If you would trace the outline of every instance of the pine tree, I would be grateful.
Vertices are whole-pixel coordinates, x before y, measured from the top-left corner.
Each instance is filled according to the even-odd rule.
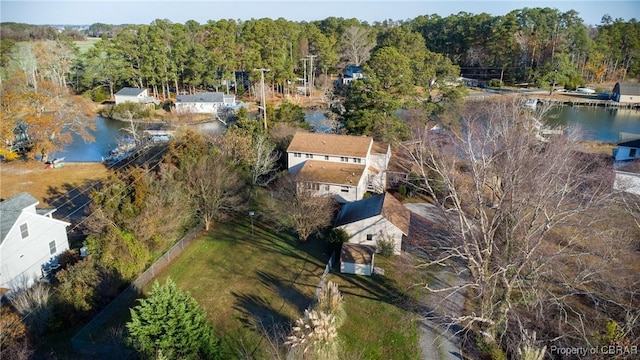
[[[219,343],[213,336],[213,330],[206,318],[206,314],[194,298],[187,293],[180,290],[172,280],[168,279],[165,285],[161,285],[156,281],[148,298],[139,300],[140,304],[131,309],[131,321],[127,323],[128,335],[128,342],[144,356],[148,358],[156,358],[161,357],[173,359],[213,359],[219,357]]]

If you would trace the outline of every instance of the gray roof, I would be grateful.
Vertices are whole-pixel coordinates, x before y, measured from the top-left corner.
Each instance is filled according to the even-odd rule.
[[[355,222],[381,214],[384,202],[385,194],[378,194],[363,200],[347,203],[343,206],[337,217],[335,225],[336,227]]]
[[[15,222],[21,214],[24,209],[32,205],[36,205],[40,202],[27,192],[23,192],[4,201],[0,202],[0,244],[3,242],[6,236],[13,226]]]
[[[200,93],[193,95],[178,95],[176,101],[177,102],[206,102],[219,103],[223,103],[224,95],[222,92],[203,92],[205,93]]]
[[[619,86],[620,94],[623,95],[640,95],[640,83],[619,82]]]
[[[133,96],[137,96],[144,92],[145,90],[146,89],[138,88],[134,88],[127,87],[123,88],[114,95]]]
[[[640,139],[638,139],[636,140],[629,141],[623,142],[618,144],[618,146],[622,146],[632,148],[640,148]]]

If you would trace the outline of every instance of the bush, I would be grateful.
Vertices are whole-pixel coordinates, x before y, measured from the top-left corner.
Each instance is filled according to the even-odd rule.
[[[95,102],[101,103],[106,100],[110,100],[110,95],[108,90],[106,88],[102,87],[98,87],[90,91],[91,100]]]
[[[491,79],[488,84],[490,86],[488,87],[496,88],[500,88],[503,86],[503,82],[499,79]]]
[[[376,243],[379,254],[386,257],[389,257],[393,255],[395,250],[395,243],[393,239],[394,238],[388,237],[390,236],[381,235],[379,239]]]
[[[147,118],[151,117],[151,111],[145,105],[131,102],[126,102],[121,104],[106,107],[101,113],[102,116],[118,120],[125,120]]]

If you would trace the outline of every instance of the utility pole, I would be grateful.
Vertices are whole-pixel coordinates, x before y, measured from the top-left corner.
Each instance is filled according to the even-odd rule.
[[[260,71],[261,73],[261,108],[263,112],[263,118],[265,132],[267,129],[267,124],[266,105],[265,94],[264,77],[264,73],[270,71],[270,69],[262,68],[258,68],[260,69],[254,69],[254,71]]]
[[[303,85],[305,96],[307,96],[307,60],[306,58],[302,58],[304,71],[303,80]]]
[[[310,63],[309,78],[309,88],[310,97],[312,93],[314,88],[314,77],[313,62],[313,58],[317,57],[317,55],[308,55],[305,57],[309,58]]]

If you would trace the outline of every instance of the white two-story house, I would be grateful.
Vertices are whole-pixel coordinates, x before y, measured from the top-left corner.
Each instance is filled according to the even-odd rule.
[[[370,137],[300,132],[295,134],[287,150],[289,172],[295,175],[299,185],[315,191],[320,195],[334,194],[339,202],[348,202],[361,200],[365,192],[383,193],[386,187],[386,170],[391,154],[390,147],[373,141]]]
[[[23,192],[0,203],[0,288],[11,290],[32,285],[34,281],[47,275],[48,272],[57,267],[57,259],[60,254],[69,249],[66,227],[71,224],[53,218],[52,214],[56,209],[37,209],[39,201],[28,193]]]

